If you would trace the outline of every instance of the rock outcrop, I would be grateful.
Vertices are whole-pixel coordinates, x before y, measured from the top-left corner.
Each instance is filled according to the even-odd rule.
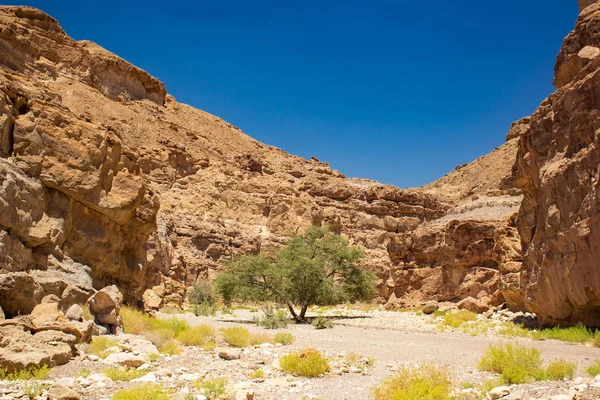
[[[522,188],[524,199],[516,221],[523,244],[524,257],[523,286],[525,307],[537,314],[544,325],[582,323],[593,326],[600,326],[600,191],[598,181],[600,173],[600,58],[600,3],[595,3],[582,10],[574,30],[566,38],[557,59],[555,83],[558,90],[544,101],[532,116],[530,126],[520,137],[517,165],[518,169],[517,184]]]

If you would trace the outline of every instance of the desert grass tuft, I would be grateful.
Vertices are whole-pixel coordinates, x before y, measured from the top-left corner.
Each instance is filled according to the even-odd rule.
[[[374,400],[413,400],[417,399],[430,400],[451,400],[452,385],[450,377],[446,369],[430,365],[426,365],[418,368],[410,368],[406,367],[402,368],[394,375],[386,379],[373,390]]]
[[[329,363],[322,353],[315,349],[311,348],[305,348],[296,353],[292,353],[281,357],[279,360],[280,365],[283,370],[296,376],[309,377],[318,377],[323,375],[330,370]]]

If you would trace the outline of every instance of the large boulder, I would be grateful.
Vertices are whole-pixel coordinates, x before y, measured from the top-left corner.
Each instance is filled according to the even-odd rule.
[[[162,304],[163,299],[152,289],[147,289],[144,293],[142,298],[144,310],[147,313],[151,313],[159,310]]]
[[[60,365],[68,362],[74,354],[73,350],[75,341],[75,337],[63,332],[51,330],[43,331],[33,334],[24,325],[9,325],[5,326],[0,326],[0,368],[6,368],[9,372],[32,367],[39,367],[43,365],[52,366]]]
[[[40,304],[34,308],[30,316],[30,320],[33,326],[35,332],[50,330],[65,332],[76,337],[75,342],[79,343],[90,340],[93,327],[93,321],[69,321],[58,307],[58,302],[48,302]]]
[[[98,323],[113,327],[114,326],[120,327],[122,324],[119,315],[119,311],[123,300],[123,296],[117,287],[113,285],[114,286],[108,286],[97,292],[93,296],[89,298],[88,303],[90,310]]]
[[[41,302],[43,295],[43,291],[39,284],[31,276],[24,272],[16,272],[14,273],[0,274],[0,306],[4,311],[6,317],[9,318],[19,315],[29,314],[37,304]]]

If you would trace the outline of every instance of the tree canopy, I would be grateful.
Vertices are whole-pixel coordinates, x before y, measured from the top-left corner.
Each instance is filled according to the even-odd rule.
[[[343,302],[370,299],[374,292],[374,280],[372,274],[357,267],[357,263],[364,255],[359,247],[350,245],[346,239],[323,228],[309,227],[306,232],[290,239],[283,248],[270,250],[257,255],[244,255],[233,258],[216,278],[215,283],[216,292],[228,303],[234,300],[247,301],[270,301],[280,304],[287,305],[294,319],[299,322],[304,321],[306,312],[309,306],[339,304]],[[296,312],[296,307],[300,307],[300,313]]]

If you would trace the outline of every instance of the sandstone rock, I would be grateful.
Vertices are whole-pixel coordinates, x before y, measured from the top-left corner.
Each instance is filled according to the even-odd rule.
[[[492,400],[494,400],[502,398],[507,395],[511,392],[510,388],[507,386],[498,386],[500,387],[496,387],[489,391],[489,395]]]
[[[545,100],[531,117],[531,126],[521,137],[517,159],[517,182],[525,196],[518,215],[517,224],[523,245],[524,270],[521,277],[521,284],[524,294],[524,306],[530,311],[535,312],[543,325],[582,323],[591,326],[600,326],[600,316],[596,311],[600,296],[600,275],[598,271],[600,233],[600,207],[598,187],[600,156],[599,136],[596,131],[598,95],[595,89],[600,83],[600,59],[596,57],[575,73],[565,74],[570,59],[578,56],[586,46],[600,48],[600,5],[596,3],[586,8],[581,14],[574,29],[565,39],[557,60],[555,70],[559,89]]]
[[[144,364],[145,361],[143,357],[135,355],[131,353],[126,353],[120,352],[118,353],[114,353],[105,358],[106,362],[120,365],[128,367],[136,368]]]
[[[103,324],[114,325],[119,325],[119,318],[118,313],[123,299],[122,295],[116,286],[107,286],[90,297],[88,301],[91,313],[95,316],[96,320]]]
[[[81,321],[83,318],[83,310],[80,305],[76,304],[74,304],[69,308],[65,314],[66,318],[72,321]]]
[[[18,315],[29,314],[33,309],[42,299],[42,290],[32,277],[25,273],[21,272],[0,275],[0,306],[4,311],[6,317],[10,318]]]
[[[589,6],[597,2],[597,0],[578,0],[579,6],[580,11]]]
[[[488,310],[489,306],[472,297],[468,296],[456,304],[459,309],[464,309],[476,313],[481,313]]]
[[[422,309],[423,313],[428,315],[434,313],[439,308],[439,304],[435,301],[429,301],[424,305]]]
[[[48,398],[51,400],[78,400],[81,398],[79,394],[73,390],[65,386],[58,384],[53,384],[50,388],[48,392]]]
[[[162,299],[155,291],[151,289],[147,289],[144,293],[142,299],[144,307],[144,312],[149,313],[159,310],[162,304]]]
[[[39,367],[43,365],[53,366],[63,364],[69,361],[73,354],[72,347],[75,342],[75,336],[61,332],[49,330],[32,334],[22,326],[16,325],[0,326],[0,367],[6,368],[10,371],[33,367]]]
[[[50,330],[65,332],[76,337],[75,343],[80,343],[89,340],[91,336],[93,325],[92,321],[69,321],[62,312],[58,308],[58,302],[49,302],[37,305],[31,313],[30,318],[32,324],[35,332]]]
[[[218,351],[219,357],[226,360],[236,360],[241,358],[241,354],[240,351],[236,350],[228,349],[222,349]]]

